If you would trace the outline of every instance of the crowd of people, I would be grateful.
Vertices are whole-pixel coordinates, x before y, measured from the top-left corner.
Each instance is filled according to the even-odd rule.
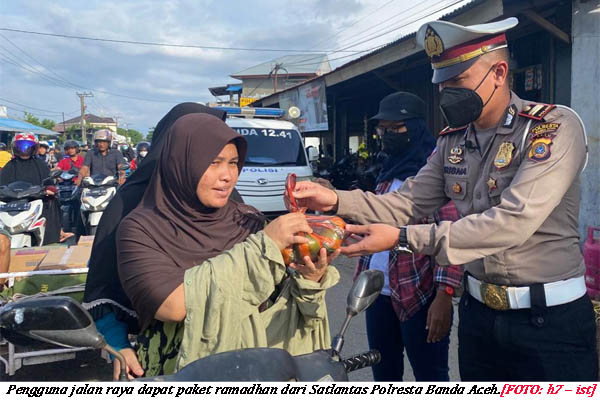
[[[515,17],[491,24],[467,27],[444,21],[427,22],[416,35],[432,61],[433,82],[440,87],[440,109],[449,126],[434,139],[425,122],[426,103],[414,94],[399,91],[383,98],[373,119],[383,152],[375,193],[337,190],[318,182],[298,181],[294,194],[299,205],[315,211],[334,213],[357,225],[346,225],[347,232],[362,236],[362,240],[329,254],[322,248],[316,262],[307,257],[286,267],[281,251],[290,245],[307,243],[303,234],[313,231],[302,213],[288,213],[268,222],[262,213],[244,202],[234,189],[246,157],[247,141],[224,123],[226,113],[194,103],[180,103],[162,118],[155,128],[152,146],[139,143],[136,156],[130,146],[112,149],[108,130],[94,133],[94,148],[81,158],[74,143],[65,144],[66,157],[57,164],[60,169],[79,167],[79,179],[94,173],[120,174],[119,164],[135,162],[136,171],[126,179],[104,212],[93,245],[83,305],[90,311],[107,342],[125,357],[129,377],[170,374],[200,358],[225,351],[256,347],[282,348],[294,355],[331,347],[325,293],[340,277],[331,263],[338,255],[360,256],[355,273],[371,268],[385,275],[383,291],[366,314],[369,346],[382,352],[382,362],[372,368],[377,381],[403,381],[405,351],[418,381],[448,381],[449,338],[453,315],[452,298],[461,287],[458,334],[460,379],[471,381],[592,381],[598,377],[594,314],[583,280],[584,265],[578,241],[579,176],[586,163],[585,131],[573,109],[524,101],[510,90],[506,31],[517,24]],[[39,182],[48,175],[53,156],[32,135],[22,134],[13,143],[14,158],[3,168],[0,178],[2,185],[21,178]],[[136,346],[131,344],[129,335],[137,335]],[[115,378],[120,364],[115,360]]]

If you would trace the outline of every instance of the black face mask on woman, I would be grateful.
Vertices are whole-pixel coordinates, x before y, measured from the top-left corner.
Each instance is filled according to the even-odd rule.
[[[439,106],[442,114],[450,128],[456,128],[464,126],[478,119],[482,112],[484,107],[489,103],[497,88],[495,87],[492,93],[484,104],[481,98],[476,91],[486,79],[489,74],[496,65],[493,65],[488,71],[475,89],[448,87],[441,90],[440,97]]]
[[[404,133],[389,132],[385,132],[382,137],[383,148],[384,152],[390,155],[399,155],[406,151],[409,147],[410,140],[410,136],[408,132]]]

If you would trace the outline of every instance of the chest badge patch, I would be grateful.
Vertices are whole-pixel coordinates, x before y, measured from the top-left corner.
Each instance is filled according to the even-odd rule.
[[[496,155],[494,162],[495,167],[499,169],[506,168],[512,162],[513,154],[515,147],[513,143],[509,142],[503,142],[500,146]]]
[[[448,161],[453,164],[458,164],[462,162],[463,160],[463,151],[462,147],[458,146],[456,146],[450,150],[450,154],[452,154],[448,157]]]
[[[541,137],[533,140],[530,150],[528,155],[530,160],[538,162],[543,161],[549,158],[551,153],[550,148],[552,142],[552,138]]]

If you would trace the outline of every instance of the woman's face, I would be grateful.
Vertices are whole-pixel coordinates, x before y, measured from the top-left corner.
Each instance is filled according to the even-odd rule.
[[[202,176],[197,186],[196,193],[198,198],[203,205],[210,208],[220,208],[225,206],[234,187],[237,182],[238,176],[238,153],[235,144],[228,143],[222,150]]]

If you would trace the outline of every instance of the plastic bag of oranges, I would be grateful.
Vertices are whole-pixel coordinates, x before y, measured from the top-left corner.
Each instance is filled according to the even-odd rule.
[[[298,244],[285,248],[282,252],[285,264],[295,263],[302,264],[305,256],[309,256],[314,263],[318,260],[319,253],[321,248],[325,248],[329,255],[341,247],[345,236],[345,228],[346,224],[343,219],[337,216],[317,216],[311,215],[307,217],[307,221],[313,230],[313,233],[302,233],[301,235],[308,239],[308,243]],[[296,183],[296,174],[290,173],[286,180],[286,192],[289,196],[284,199],[286,207],[290,212],[306,212],[306,208],[299,208],[293,194]]]

